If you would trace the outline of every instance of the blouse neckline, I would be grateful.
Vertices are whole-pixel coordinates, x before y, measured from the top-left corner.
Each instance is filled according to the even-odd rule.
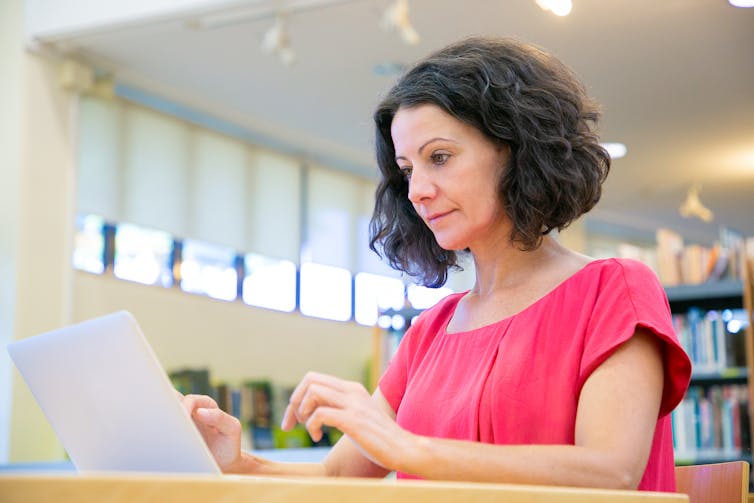
[[[583,274],[586,270],[591,268],[592,265],[615,261],[614,257],[604,259],[594,259],[589,262],[559,283],[546,293],[528,305],[517,312],[501,319],[482,326],[467,330],[452,332],[448,332],[447,328],[454,315],[459,302],[471,291],[469,290],[455,294],[456,298],[451,312],[443,324],[442,330],[445,335],[454,336],[468,334],[488,329],[500,325],[506,324],[538,305],[544,302],[557,292]]]

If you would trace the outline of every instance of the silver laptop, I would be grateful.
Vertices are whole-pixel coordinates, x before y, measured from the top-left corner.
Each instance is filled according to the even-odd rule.
[[[75,466],[80,472],[124,471],[220,474],[220,470],[197,429],[177,398],[175,391],[133,316],[125,310],[8,344],[8,352],[48,419]]]

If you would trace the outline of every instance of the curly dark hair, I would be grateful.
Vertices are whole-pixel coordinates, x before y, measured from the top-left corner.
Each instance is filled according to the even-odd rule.
[[[457,252],[441,248],[408,199],[408,182],[397,166],[391,132],[392,120],[399,109],[426,104],[435,104],[454,117],[476,128],[497,145],[507,144],[511,151],[509,162],[498,183],[498,194],[513,225],[510,239],[523,250],[537,249],[544,236],[554,229],[561,230],[596,204],[601,197],[601,187],[610,169],[610,156],[599,143],[595,127],[600,114],[598,105],[588,97],[583,85],[571,70],[553,56],[536,47],[512,39],[473,37],[455,43],[428,56],[403,75],[378,106],[374,114],[376,129],[376,158],[382,175],[376,191],[376,204],[370,224],[370,248],[387,259],[392,267],[415,277],[425,286],[438,287],[445,283],[449,269],[458,267]]]

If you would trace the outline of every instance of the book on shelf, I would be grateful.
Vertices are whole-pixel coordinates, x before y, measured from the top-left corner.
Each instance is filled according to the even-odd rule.
[[[180,370],[170,372],[168,376],[175,388],[184,395],[189,394],[200,394],[213,396],[214,392],[210,382],[209,373],[208,369],[202,368],[198,369],[185,368]]]
[[[719,243],[713,246],[709,257],[705,274],[706,274],[706,281],[719,281],[725,279],[729,267],[730,255],[730,251],[726,248],[722,247]]]
[[[242,426],[242,447],[248,449],[270,449],[275,447],[273,431],[274,422],[272,401],[273,397],[272,390],[272,384],[266,380],[250,380],[242,383],[238,386],[233,386],[223,382],[215,386],[214,397],[221,409],[238,419]]]
[[[749,428],[748,391],[746,384],[725,384],[705,387],[699,386],[691,386],[683,400],[673,412],[671,417],[672,421],[674,447],[676,458],[695,459],[735,459],[751,451]]]
[[[754,242],[751,238],[746,239],[737,231],[724,227],[720,227],[717,241],[709,246],[697,244],[685,244],[682,236],[677,232],[663,228],[657,229],[656,234],[657,250],[656,271],[662,283],[667,286],[674,286],[686,284],[700,284],[704,282],[743,278],[743,264],[745,263],[747,243],[751,246]]]
[[[695,373],[712,374],[716,373],[722,375],[730,369],[746,367],[745,344],[745,335],[740,320],[745,320],[746,314],[742,309],[728,310],[703,310],[699,308],[691,308],[685,313],[677,313],[672,316],[673,325],[682,347],[690,357]],[[734,331],[729,330],[729,326],[738,328]]]
[[[270,381],[261,381],[247,381],[242,386],[242,396],[248,397],[246,404],[249,409],[250,416],[249,423],[252,444],[255,449],[270,449],[275,447],[273,436],[273,427],[274,421],[273,417],[272,392],[272,387]]]
[[[666,285],[676,285],[682,283],[680,264],[680,259],[683,249],[684,244],[681,235],[671,230],[663,228],[656,229],[657,253],[657,260],[658,274],[662,283]]]
[[[718,240],[717,244],[720,250],[717,260],[710,273],[716,279],[743,279],[743,265],[746,258],[746,238],[739,232],[727,227],[720,227],[718,235]]]

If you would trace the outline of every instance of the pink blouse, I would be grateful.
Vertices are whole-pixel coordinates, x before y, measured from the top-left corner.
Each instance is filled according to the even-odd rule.
[[[463,293],[453,294],[422,314],[408,330],[379,384],[380,390],[396,412],[398,425],[423,436],[477,441],[494,444],[574,444],[576,414],[580,390],[590,374],[642,326],[662,340],[665,378],[662,402],[649,458],[639,490],[675,491],[675,482],[670,413],[683,397],[690,380],[691,364],[673,329],[667,298],[654,273],[640,262],[620,258],[592,261],[545,296],[517,314],[481,328],[459,333],[447,333],[446,328]],[[412,477],[399,472],[398,477]]]

